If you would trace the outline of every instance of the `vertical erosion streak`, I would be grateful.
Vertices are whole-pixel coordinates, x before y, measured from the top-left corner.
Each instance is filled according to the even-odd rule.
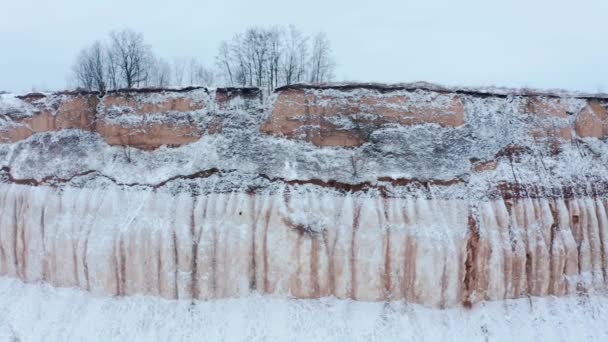
[[[604,277],[604,287],[608,282],[608,262],[607,258],[608,246],[604,239],[608,238],[608,220],[604,206],[602,204],[600,199],[596,198],[594,199],[595,209],[597,214],[599,229],[599,242],[601,254],[601,258],[602,270]]]
[[[391,278],[391,228],[388,224],[389,220],[389,215],[388,213],[389,209],[388,198],[383,196],[382,203],[382,218],[381,222],[384,222],[384,227],[379,227],[384,231],[385,235],[384,244],[384,271],[383,280],[384,288],[385,300],[390,300],[393,296],[391,291],[392,287]]]
[[[457,218],[453,216],[454,207],[442,200],[432,199],[430,201],[432,212],[441,213],[434,218],[437,223],[437,227],[445,232],[443,255],[441,259],[442,264],[440,282],[440,295],[438,303],[440,308],[447,308],[450,302],[460,302],[460,297],[450,298],[454,296],[454,292],[455,287],[450,282],[450,277],[454,272],[455,267],[457,271],[462,268],[459,260],[465,260],[461,259],[461,254],[457,252],[459,243],[450,230],[457,230],[458,222]],[[489,243],[486,239],[485,244]]]
[[[83,229],[86,223],[85,217],[92,211],[91,205],[93,204],[93,200],[90,198],[83,198],[82,200],[84,203],[84,209],[81,217],[78,217],[77,222],[73,224],[73,229],[77,229],[77,231],[73,231],[72,235],[73,243],[73,257],[75,278],[75,282],[78,286],[82,288],[83,286],[81,283],[79,268],[80,263],[78,259],[78,252],[80,248],[81,242],[85,237],[86,239],[86,234],[82,234]],[[85,287],[89,287],[88,286],[85,279]],[[80,203],[73,205],[76,207],[76,205],[80,205]],[[84,269],[84,264],[82,264],[82,268]],[[83,260],[85,258],[83,255]],[[84,271],[82,272],[84,275]]]
[[[527,285],[526,272],[526,250],[521,227],[522,223],[520,212],[518,209],[519,203],[515,200],[507,200],[505,202],[509,215],[509,233],[511,241],[511,246],[513,254],[513,272],[512,276],[513,290],[510,297],[513,298],[519,298],[525,293],[525,289]]]
[[[589,285],[593,283],[593,261],[588,232],[588,219],[587,211],[584,205],[584,201],[581,198],[577,199],[580,215],[580,224],[579,228],[581,233],[581,244],[580,248],[581,258],[581,276],[579,284],[579,288],[581,292],[587,293]]]
[[[29,198],[25,193],[21,193],[19,197],[19,204],[16,210],[18,214],[18,221],[16,221],[17,228],[19,232],[19,239],[18,246],[20,262],[19,261],[20,266],[19,275],[20,279],[27,281],[28,263],[27,261],[28,257],[28,242],[26,238],[26,231],[27,227],[26,216],[30,214],[29,209],[30,205]]]
[[[320,254],[319,256],[320,241],[317,236],[312,236],[311,239],[310,274],[310,281],[312,286],[311,297],[314,298],[319,298],[321,291],[319,275],[319,264]]]
[[[533,249],[534,244],[533,226],[535,223],[530,212],[531,208],[530,207],[529,199],[527,199],[518,201],[518,208],[520,208],[523,221],[520,227],[524,230],[525,260],[526,285],[527,284],[525,295],[529,296],[534,293],[534,275],[537,266],[533,263],[535,259],[535,253]]]
[[[103,196],[98,199],[97,196],[92,196],[87,200],[90,201],[91,208],[94,207],[95,202],[93,204],[92,197],[98,200],[98,205],[92,213],[84,212],[91,219],[87,220],[83,220],[83,224],[85,227],[85,231],[83,244],[82,265],[85,284],[84,285],[87,290],[90,290],[90,280],[88,262],[88,246],[93,224],[92,220],[93,221],[98,217],[100,209],[103,204]]]
[[[502,281],[503,282],[502,286],[503,290],[502,295],[496,299],[505,299],[509,297],[512,290],[513,258],[513,252],[511,247],[509,231],[509,218],[507,210],[503,200],[499,199],[500,200],[494,200],[490,205],[495,216],[495,226],[499,231],[499,236],[498,240],[500,244],[500,248],[502,252],[503,260],[503,266],[501,270],[503,274]]]
[[[448,282],[448,262],[447,258],[450,256],[446,255],[445,257],[446,259],[443,264],[441,280],[441,295],[440,306],[442,309],[447,307],[447,303],[448,299],[447,300]]]
[[[163,234],[160,232],[158,232],[156,241],[152,238],[150,242],[152,246],[152,249],[156,249],[157,260],[156,263],[156,283],[157,281],[156,289],[152,289],[154,295],[162,295],[163,284],[163,280],[167,280],[162,276],[164,272],[163,271],[163,240]],[[169,244],[173,241],[168,241]]]
[[[126,265],[125,244],[123,234],[119,231],[118,252],[117,279],[119,286],[118,285],[119,291],[119,295],[126,295]]]
[[[333,217],[334,226],[333,228],[329,227],[322,232],[322,237],[325,248],[326,258],[328,263],[327,268],[328,275],[327,280],[327,290],[328,294],[338,297],[339,295],[337,291],[336,281],[338,269],[342,269],[339,265],[337,266],[338,260],[335,259],[336,255],[336,248],[338,241],[341,238],[340,233],[342,229],[341,225],[345,202],[344,197],[336,200],[339,201],[339,205],[335,205],[331,206],[332,210],[329,211],[328,216]],[[327,196],[323,202],[327,201]],[[343,273],[339,275],[343,278]]]
[[[549,258],[549,270],[550,270],[548,294],[556,295],[561,294],[560,278],[562,275],[563,268],[561,255],[565,253],[562,246],[558,249],[557,245],[558,241],[559,217],[557,210],[555,200],[549,204],[550,213],[553,221],[550,228]]]
[[[175,225],[174,224],[174,229],[172,233],[173,249],[174,266],[173,293],[173,299],[179,299],[179,278],[178,280],[179,274],[179,248]]]
[[[323,231],[322,235],[325,246],[326,255],[328,262],[328,291],[330,295],[336,296],[336,273],[335,264],[336,260],[334,260],[336,245],[339,238],[340,230],[336,229],[335,235],[333,242],[330,241],[329,236],[328,230],[327,229]],[[337,220],[334,222],[338,222]]]
[[[579,227],[580,223],[579,214],[577,202],[573,198],[565,202],[569,216],[569,225],[575,244],[576,248],[577,260],[577,265],[576,274],[580,274],[582,270],[581,259],[582,259],[581,248],[581,240],[582,240]],[[578,290],[578,283],[577,288]]]
[[[20,234],[21,246],[21,275],[22,279],[27,280],[28,266],[29,266],[28,261],[29,256],[28,253],[29,244],[26,238],[26,231],[28,227],[25,216],[31,214],[30,210],[31,202],[24,200],[23,195],[20,202],[21,206],[20,214],[21,226]]]
[[[201,299],[204,293],[201,290],[202,283],[200,278],[202,273],[200,268],[201,266],[200,250],[202,237],[207,219],[209,217],[208,213],[209,209],[209,201],[202,197],[198,197],[193,207],[196,209],[192,217],[193,227],[193,232],[196,232],[196,235],[193,248],[196,248],[193,257],[194,268],[193,277],[193,292],[192,299]],[[198,211],[199,205],[202,207]]]
[[[114,294],[118,296],[121,295],[120,287],[119,268],[119,259],[118,252],[117,243],[116,239],[119,238],[119,233],[115,233],[115,234],[112,245],[112,259],[114,278],[115,285]]]
[[[19,226],[18,221],[19,223],[18,209],[19,207],[17,203],[19,196],[15,196],[13,203],[13,242],[13,259],[15,271],[16,276],[21,279],[24,279],[20,267],[19,259],[20,259],[18,250]]]
[[[551,256],[550,252],[553,242],[551,237],[551,233],[553,222],[553,218],[550,212],[547,201],[545,200],[534,199],[534,208],[537,221],[541,228],[536,232],[537,244],[536,248],[537,260],[537,283],[536,292],[538,296],[544,296],[548,295],[551,278]]]
[[[570,213],[567,206],[567,202],[563,199],[556,200],[559,217],[559,230],[564,243],[565,257],[566,258],[563,270],[563,280],[565,294],[573,294],[576,290],[576,281],[574,281],[578,272],[578,251],[575,239],[573,235],[572,227],[570,224]]]
[[[468,218],[469,236],[466,247],[466,256],[465,267],[464,286],[465,290],[462,302],[464,306],[470,308],[474,304],[477,299],[476,297],[478,274],[479,271],[476,266],[478,258],[478,250],[480,237],[476,219],[473,213],[471,211]]]
[[[267,199],[270,203],[268,207],[266,212],[265,217],[262,248],[263,258],[263,287],[262,291],[265,293],[268,293],[270,289],[270,285],[268,275],[269,271],[268,248],[268,234],[271,216],[274,205],[274,201],[269,197]]]
[[[583,292],[583,286],[582,277],[586,272],[586,258],[584,244],[584,238],[582,226],[583,226],[582,213],[579,206],[578,200],[574,198],[569,201],[570,217],[570,222],[577,248],[578,258],[578,266],[576,282],[576,292]]]
[[[86,287],[87,290],[90,290],[90,279],[88,263],[88,246],[92,228],[89,227],[85,236],[84,244],[83,249],[84,249],[83,254],[83,267],[85,279]]]
[[[257,287],[257,279],[256,250],[256,242],[257,224],[259,216],[256,209],[257,203],[257,196],[250,194],[248,194],[251,215],[252,217],[251,227],[252,235],[251,240],[250,261],[249,288],[251,292],[256,291]]]
[[[356,201],[354,207],[354,211],[352,228],[351,251],[350,259],[351,277],[351,291],[350,298],[356,301],[357,297],[357,279],[358,281],[357,272],[357,260],[355,254],[357,249],[356,238],[356,234],[359,227],[361,210],[362,203],[360,201]]]
[[[197,201],[195,196],[193,203],[190,218],[190,226],[191,248],[192,253],[191,266],[190,275],[191,273],[190,286],[190,295],[193,301],[199,298],[198,287],[198,243],[200,236],[196,235],[195,218],[195,212],[197,205]]]
[[[602,252],[600,226],[600,221],[598,218],[599,213],[596,209],[594,198],[587,197],[583,203],[585,204],[588,220],[588,227],[587,225],[589,242],[591,252],[592,262],[593,286],[597,289],[601,289],[605,281],[605,278],[602,259]]]
[[[48,268],[46,258],[47,254],[46,237],[46,228],[45,223],[46,207],[44,203],[43,205],[40,217],[40,227],[42,246],[42,280],[45,281],[48,279]],[[0,242],[0,249],[2,245]]]
[[[217,280],[218,274],[218,243],[219,243],[218,238],[218,234],[217,230],[219,227],[216,221],[212,227],[211,225],[212,233],[212,248],[211,255],[212,253],[211,270],[211,293],[212,291],[211,297],[214,298],[217,296],[217,290],[218,284]],[[214,209],[217,210],[217,207]]]
[[[403,219],[405,224],[408,229],[406,233],[404,264],[404,274],[402,288],[403,295],[406,300],[413,301],[415,298],[416,268],[416,255],[418,252],[418,245],[415,237],[413,234],[411,227],[416,224],[417,220],[416,212],[414,206],[413,199],[409,198],[405,200],[406,206],[403,211]]]
[[[9,190],[2,189],[6,191],[0,191],[0,271],[2,274],[6,274],[7,262],[7,257],[2,241],[4,241],[4,234],[3,232],[5,228],[3,224],[4,223],[2,219],[3,216],[6,216],[6,211],[5,207],[6,203],[6,198]]]

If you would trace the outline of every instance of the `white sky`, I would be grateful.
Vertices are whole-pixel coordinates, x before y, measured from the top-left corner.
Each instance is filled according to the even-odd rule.
[[[71,65],[78,51],[96,39],[104,39],[110,30],[128,27],[142,32],[158,54],[170,59],[175,56],[198,56],[209,64],[213,62],[219,42],[252,25],[284,25],[293,24],[306,33],[324,30],[331,41],[337,66],[336,75],[338,80],[393,82],[427,81],[450,85],[561,88],[586,91],[608,91],[608,25],[606,20],[608,0],[414,0],[378,0],[374,1],[346,0],[241,0],[235,1],[209,0],[0,0],[0,89],[21,92],[32,90],[56,90],[65,88]]]

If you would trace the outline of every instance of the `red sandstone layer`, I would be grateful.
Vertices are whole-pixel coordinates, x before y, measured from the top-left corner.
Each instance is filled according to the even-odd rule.
[[[97,132],[111,145],[132,146],[148,150],[157,148],[162,145],[179,146],[199,140],[205,132],[212,133],[221,131],[222,122],[217,118],[210,127],[202,128],[188,120],[189,116],[213,115],[213,111],[226,109],[226,103],[237,97],[255,98],[258,94],[252,89],[217,89],[215,98],[202,98],[200,94],[204,89],[181,91],[122,91],[106,95],[69,93],[51,95],[31,94],[19,98],[31,108],[31,116],[24,113],[12,113],[2,115],[9,123],[0,128],[0,143],[11,143],[25,139],[33,134],[71,128]],[[301,87],[279,89],[268,118],[259,129],[265,134],[303,140],[319,146],[331,146],[352,147],[368,142],[370,133],[388,124],[407,126],[425,124],[434,124],[449,128],[455,128],[467,124],[467,117],[460,92],[449,92],[391,90],[380,92],[369,91],[359,94],[356,89],[320,89]],[[571,112],[566,103],[568,99],[536,95],[518,95],[527,100],[522,112],[539,118],[536,129],[532,134],[538,137],[550,137],[568,141],[574,137],[589,137],[602,138],[608,136],[608,116],[605,99],[585,98],[586,105],[576,112]],[[575,117],[570,124],[563,123],[570,117]],[[346,127],[339,127],[346,120]],[[553,119],[562,119],[557,124]]]

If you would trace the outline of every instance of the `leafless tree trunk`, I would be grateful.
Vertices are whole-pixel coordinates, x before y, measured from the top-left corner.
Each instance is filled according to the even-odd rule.
[[[224,74],[225,82],[228,82],[228,85],[234,86],[234,81],[232,65],[230,50],[228,43],[224,41],[220,45],[219,51],[216,59],[216,63],[219,68],[221,73]]]
[[[111,40],[111,45],[109,51],[112,55],[117,67],[118,72],[121,78],[121,84],[128,88],[138,87],[147,80],[150,75],[150,67],[152,63],[153,57],[150,47],[144,43],[143,34],[127,29],[119,32],[113,32],[110,34]]]
[[[281,67],[282,77],[282,84],[287,85],[303,81],[306,74],[308,53],[308,38],[303,35],[292,25],[291,25],[288,32],[285,43],[285,50]]]
[[[269,94],[274,88],[278,87],[279,81],[279,74],[280,64],[282,60],[283,50],[283,33],[277,26],[269,31],[266,38],[269,52],[268,65],[267,69],[268,79],[267,90]]]
[[[248,85],[263,88],[267,80],[267,76],[268,62],[270,53],[269,44],[269,39],[270,33],[260,28],[251,28],[246,31],[243,40],[243,47],[247,58],[246,65],[250,66],[249,71],[250,81]]]
[[[324,33],[322,32],[316,35],[313,41],[311,58],[310,63],[311,70],[310,73],[310,82],[314,84],[318,84],[330,81],[333,77],[334,63],[331,57],[331,49],[329,41]]]
[[[165,88],[171,85],[171,67],[169,63],[165,60],[159,57],[153,64],[151,68],[151,75],[149,78],[149,85],[161,88]]]
[[[214,72],[210,69],[206,68],[204,64],[195,58],[191,58],[188,65],[187,73],[189,81],[189,85],[197,85],[210,86],[214,84]]]
[[[197,60],[197,59],[193,57],[189,59],[188,70],[188,77],[189,85],[191,86],[195,84],[196,84],[197,80],[196,79],[196,71],[198,68],[200,64]]]
[[[108,85],[109,89],[115,89],[119,88],[119,82],[120,84],[119,77],[118,64],[115,56],[106,48],[105,54],[107,59],[106,72],[108,81]]]
[[[173,76],[172,78],[174,87],[175,86],[183,86],[184,84],[184,75],[186,71],[186,64],[187,66],[186,59],[183,57],[175,57],[172,62]]]
[[[106,77],[106,66],[107,62],[106,55],[103,45],[100,41],[95,41],[90,47],[82,50],[78,56],[76,62],[73,66],[73,74],[79,87],[88,90],[96,90],[101,92],[105,92],[107,88]]]

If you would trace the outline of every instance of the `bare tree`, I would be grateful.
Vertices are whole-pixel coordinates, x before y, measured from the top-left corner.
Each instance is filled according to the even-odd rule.
[[[233,39],[231,47],[231,51],[235,65],[234,69],[235,71],[235,83],[242,86],[253,86],[254,70],[254,64],[251,43],[241,35],[237,34]]]
[[[207,68],[203,66],[200,66],[196,73],[198,82],[198,84],[206,85],[207,86],[211,86],[215,85],[215,72],[211,69]]]
[[[117,57],[108,49],[106,49],[105,53],[107,60],[106,71],[108,83],[108,89],[115,89],[119,88],[120,80],[119,71],[119,67]]]
[[[190,60],[188,68],[189,84],[192,85],[200,85],[209,86],[214,84],[214,72],[204,66],[204,64],[193,57]]]
[[[197,83],[196,71],[200,64],[201,64],[195,57],[191,57],[188,64],[188,71],[187,73],[189,85],[193,85]]]
[[[220,47],[220,54],[217,59],[225,75],[225,79],[230,79],[230,83],[234,85],[247,86],[255,86],[261,88],[265,87],[268,83],[270,53],[269,42],[271,36],[270,31],[259,28],[250,28],[243,34],[236,34],[230,43],[223,43]]]
[[[283,40],[284,32],[276,26],[267,32],[266,38],[266,42],[268,50],[267,72],[267,91],[269,93],[279,85],[279,77],[280,63],[282,62],[282,58],[284,46]]]
[[[107,61],[105,49],[100,41],[96,41],[89,47],[81,50],[73,67],[73,74],[77,83],[78,87],[88,90],[97,90],[95,91],[105,92],[107,88],[106,77],[106,67]]]
[[[312,53],[310,63],[310,82],[314,84],[318,84],[330,81],[333,77],[334,63],[331,57],[331,49],[329,41],[325,33],[321,32],[314,37],[312,48]]]
[[[184,78],[186,70],[187,62],[186,58],[184,57],[174,57],[172,63],[173,76],[172,78],[174,87],[175,86],[183,86],[184,84]]]
[[[269,56],[270,55],[269,42],[270,32],[261,28],[254,27],[247,29],[243,35],[237,35],[233,41],[233,49],[238,65],[242,85],[263,88],[268,80],[267,76]]]
[[[157,82],[158,86],[162,88],[167,87],[171,84],[171,80],[170,75],[171,75],[171,71],[169,63],[165,60],[161,58],[161,59],[158,60],[158,65]]]
[[[154,62],[151,68],[151,75],[149,79],[150,80],[149,85],[161,88],[165,88],[171,85],[171,66],[167,61],[162,58],[157,58]]]
[[[146,82],[150,74],[150,69],[153,59],[153,55],[149,46],[144,43],[143,34],[127,29],[117,32],[110,33],[111,43],[109,52],[112,56],[112,60],[116,63],[118,74],[120,77],[120,85],[129,88],[137,87]]]
[[[78,55],[76,61],[72,67],[72,73],[76,83],[77,87],[82,89],[89,90],[93,90],[93,78],[90,72],[88,60],[88,54],[86,50],[82,50]]]
[[[213,85],[217,74],[223,83],[232,86],[249,86],[261,88],[270,93],[277,87],[305,81],[318,84],[332,80],[334,65],[329,41],[324,33],[319,33],[312,39],[298,31],[293,25],[287,28],[275,27],[267,28],[253,27],[227,41],[221,43],[216,58],[217,73],[195,58],[177,57],[170,63],[163,59],[155,57],[150,46],[146,45],[142,34],[128,29],[110,33],[109,45],[98,41],[91,46],[81,51],[72,69],[74,78],[80,88],[103,91],[112,89],[148,86],[166,87],[170,85],[180,86],[189,85]]]
[[[334,65],[331,55],[330,43],[325,34],[320,33],[311,41],[308,36],[302,34],[293,25],[286,30],[276,27],[268,29],[262,28],[249,28],[242,34],[235,35],[231,41],[221,43],[216,60],[220,75],[225,83],[230,85],[251,86],[262,88],[269,92],[275,88],[283,85],[306,81],[317,83],[327,82],[332,80]],[[308,45],[312,42],[312,47]]]
[[[216,64],[220,71],[220,74],[224,75],[224,82],[231,86],[234,86],[233,68],[232,64],[231,55],[229,44],[224,40],[220,45],[218,53],[216,57]]]
[[[284,59],[281,65],[282,79],[282,83],[286,85],[303,81],[307,71],[308,47],[308,38],[300,32],[292,25],[290,25],[285,42],[285,48],[283,57]]]

